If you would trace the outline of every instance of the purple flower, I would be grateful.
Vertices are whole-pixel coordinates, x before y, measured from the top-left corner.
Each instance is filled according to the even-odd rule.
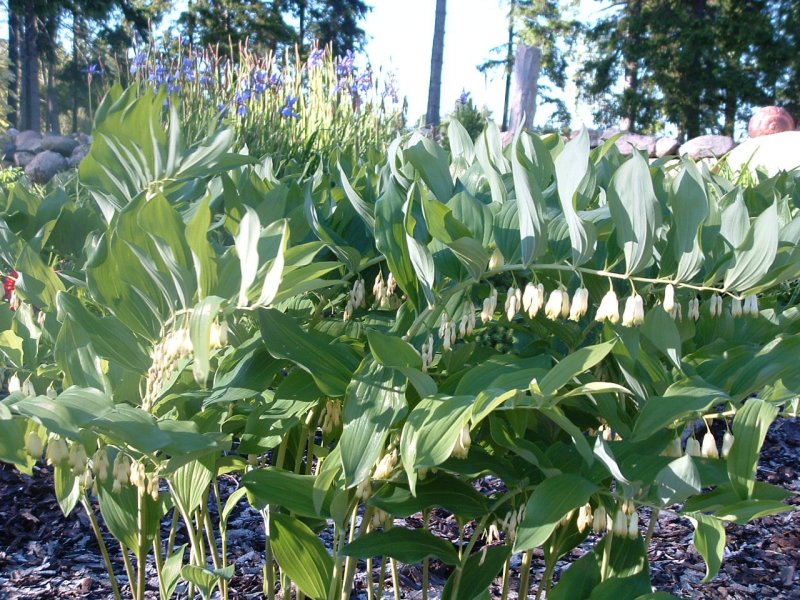
[[[459,97],[458,101],[462,106],[466,106],[469,101],[470,96],[470,92],[468,92],[462,89],[462,91]]]
[[[324,54],[324,49],[317,48],[313,51],[309,57],[308,62],[310,68],[316,68],[322,66],[323,62]]]
[[[252,94],[251,90],[246,88],[246,89],[236,93],[235,97],[235,101],[240,104],[246,102],[251,98]]]
[[[280,109],[280,113],[282,117],[289,118],[299,118],[299,113],[294,110],[295,105],[297,104],[298,98],[297,96],[293,96],[289,95],[291,96],[287,96],[285,106]]]
[[[357,91],[364,92],[369,91],[372,86],[372,72],[369,67],[366,72],[358,76],[356,80],[356,85]]]
[[[345,56],[336,58],[336,72],[339,77],[345,77],[351,75],[354,69],[355,57],[352,50],[348,50]]]
[[[89,76],[97,75],[102,76],[104,72],[100,65],[95,63],[96,64],[90,64],[81,71],[85,73]]]
[[[237,115],[240,117],[244,117],[248,114],[248,110],[246,106],[244,104],[240,104],[237,109]]]

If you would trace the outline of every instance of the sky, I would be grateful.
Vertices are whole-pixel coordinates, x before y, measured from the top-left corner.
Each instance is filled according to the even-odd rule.
[[[441,102],[441,112],[443,116],[451,111],[462,90],[468,91],[479,109],[485,106],[491,111],[492,118],[499,122],[502,118],[505,80],[504,73],[498,69],[484,75],[476,67],[490,58],[500,58],[504,55],[491,51],[507,42],[507,20],[508,2],[504,0],[449,0],[446,13]],[[369,39],[366,51],[372,66],[394,71],[400,93],[407,97],[409,105],[408,118],[412,123],[426,112],[436,0],[371,0],[372,10],[362,25]],[[568,86],[562,97],[573,115],[573,127],[592,124],[591,112],[588,106],[576,106],[574,87]],[[581,18],[591,18],[596,12],[597,1],[581,0],[579,12]],[[536,114],[535,125],[543,125],[550,115],[546,108],[540,108]]]

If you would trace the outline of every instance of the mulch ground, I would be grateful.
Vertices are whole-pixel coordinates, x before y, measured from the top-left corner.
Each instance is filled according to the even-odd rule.
[[[53,494],[52,473],[48,468],[37,469],[32,477],[22,476],[7,465],[0,465],[0,599],[103,599],[112,597],[109,581],[86,515],[81,507],[64,519]],[[800,577],[797,572],[800,555],[800,512],[789,512],[742,526],[727,525],[726,557],[719,575],[709,583],[701,583],[705,573],[704,562],[691,545],[692,531],[689,521],[669,516],[661,516],[650,549],[653,581],[657,590],[669,592],[683,598],[699,599],[770,600],[800,599]],[[260,514],[244,505],[230,520],[228,544],[231,558],[236,564],[236,574],[230,585],[231,597],[235,599],[261,598],[263,527]],[[782,486],[794,494],[787,502],[800,508],[800,420],[781,420],[775,422],[768,433],[758,472],[759,479]],[[404,599],[420,598],[420,568],[414,565],[400,565],[400,577]],[[431,525],[437,533],[455,536],[458,528],[445,512],[436,511]],[[431,598],[436,598],[447,576],[445,568],[434,563],[431,572]],[[118,548],[111,538],[106,538],[119,575],[124,571]],[[148,575],[148,598],[158,598],[157,580],[151,565]],[[534,585],[544,570],[540,555],[534,558],[531,580]],[[356,579],[356,596],[364,599],[365,574],[362,569]],[[237,484],[233,477],[222,480],[223,495],[232,492]],[[406,525],[421,526],[421,520],[408,518]],[[129,594],[124,576],[119,578],[125,596]],[[569,558],[573,560],[583,551],[577,548]],[[559,564],[558,575],[569,563]],[[512,583],[511,599],[516,598]]]

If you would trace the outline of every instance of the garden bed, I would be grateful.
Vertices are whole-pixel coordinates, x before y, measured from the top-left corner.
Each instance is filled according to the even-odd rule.
[[[67,519],[63,518],[53,493],[51,468],[36,469],[33,477],[26,477],[5,464],[0,470],[0,495],[4,500],[0,509],[0,597],[10,600],[21,599],[74,598],[99,599],[111,597],[111,591],[101,557],[84,512],[80,508]],[[725,558],[721,571],[710,583],[702,584],[705,568],[703,561],[691,545],[692,529],[687,520],[662,514],[649,550],[654,584],[658,589],[686,598],[725,598],[746,600],[761,598],[776,600],[800,598],[797,568],[800,557],[800,512],[789,512],[741,526],[728,525]],[[242,501],[242,510],[235,513],[229,525],[229,550],[236,563],[236,573],[231,584],[231,598],[261,598],[262,560],[264,547],[262,522],[259,514]],[[794,494],[787,502],[800,507],[800,421],[779,419],[772,426],[766,439],[758,471],[758,479],[786,488]],[[420,598],[421,571],[418,565],[401,565],[402,598]],[[454,534],[457,528],[444,511],[435,511],[431,527],[434,532]],[[436,597],[449,573],[449,568],[434,565],[431,571],[432,597]],[[534,557],[532,583],[541,577],[544,568],[540,554]],[[157,580],[152,570],[147,597],[158,598]],[[222,488],[229,494],[236,484],[234,478],[222,478]],[[356,591],[364,589],[365,574],[361,568],[356,580]],[[582,553],[580,546],[571,554],[570,563]],[[124,571],[117,551],[117,572]],[[414,518],[408,518],[406,525],[414,528]],[[493,589],[495,598],[500,594],[499,585]],[[567,566],[568,562],[560,562],[559,570]],[[391,592],[387,578],[386,594]]]

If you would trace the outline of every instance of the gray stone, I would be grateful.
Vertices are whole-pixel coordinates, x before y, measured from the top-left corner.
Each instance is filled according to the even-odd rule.
[[[600,137],[601,141],[605,141],[609,139],[620,132],[620,129],[616,127],[612,127],[606,129],[601,132]]]
[[[51,179],[56,173],[67,168],[67,159],[57,152],[46,150],[36,155],[25,167],[26,174],[36,183],[45,183]]]
[[[13,140],[15,140],[18,134],[19,134],[19,130],[15,128],[9,128],[7,132],[7,136]]]
[[[660,158],[667,156],[676,155],[680,146],[679,140],[669,137],[664,138],[660,138],[656,141],[655,150],[655,157]]]
[[[27,130],[19,133],[16,138],[15,142],[18,151],[23,152],[38,153],[42,151],[42,137],[40,133],[32,130]]]
[[[16,166],[21,167],[26,167],[31,161],[35,156],[35,154],[28,152],[24,152],[16,151],[13,155],[13,161]]]
[[[13,161],[13,155],[16,150],[16,147],[13,141],[9,137],[4,139],[0,140],[0,146],[2,153],[0,159],[7,161]]]
[[[70,156],[75,148],[79,146],[79,142],[71,137],[53,134],[46,134],[42,139],[42,148],[45,150],[50,150],[58,153],[66,157]]]
[[[89,148],[85,146],[77,146],[67,160],[69,166],[73,168],[77,168],[82,160],[89,152]]]
[[[733,150],[726,158],[728,165],[735,173],[747,168],[752,173],[757,169],[765,171],[771,176],[776,174],[780,171],[789,171],[800,167],[800,131],[787,131],[754,138],[747,140]]]
[[[634,149],[647,152],[648,157],[655,156],[656,137],[632,133],[624,133],[621,137],[616,140],[615,145],[622,155],[629,155],[633,153]]]
[[[679,147],[679,155],[688,155],[690,159],[698,160],[704,158],[720,158],[732,150],[737,145],[730,136],[712,135],[704,135],[691,139]]]

